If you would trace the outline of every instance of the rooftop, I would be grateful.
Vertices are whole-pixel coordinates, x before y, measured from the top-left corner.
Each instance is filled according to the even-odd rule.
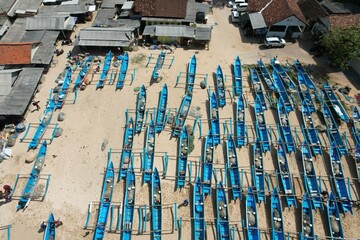
[[[320,17],[326,16],[328,15],[325,9],[315,0],[300,0],[298,3],[299,6],[306,19],[310,20],[311,21],[315,21]]]
[[[71,30],[74,28],[75,24],[75,17],[70,17],[60,16],[54,15],[56,16],[45,16],[41,15],[39,16],[26,18],[26,26],[25,28],[27,31],[32,30]]]
[[[31,62],[31,52],[33,44],[34,43],[28,42],[12,42],[8,43],[0,43],[0,65],[22,64],[30,64]]]
[[[92,26],[95,27],[114,27],[119,28],[121,27],[129,29],[130,28],[135,28],[140,27],[140,22],[139,20],[125,19],[118,19],[114,20],[113,17],[115,13],[116,9],[100,9],[97,14],[96,17],[93,22]]]
[[[13,6],[8,13],[9,18],[10,17],[13,17],[17,15],[34,15],[37,13],[40,6],[42,2],[42,0],[17,0]]]
[[[107,8],[112,8],[112,10],[115,6],[116,5],[122,5],[127,1],[125,0],[102,0],[101,7],[102,9]]]
[[[356,13],[360,13],[360,7],[354,4],[349,3],[331,2],[325,2],[321,5],[331,14],[345,14]]]
[[[360,28],[360,14],[338,14],[336,15],[331,15],[329,16],[329,20],[331,28],[348,28],[355,27]]]
[[[146,26],[143,32],[143,35],[166,36],[177,37],[186,37],[193,38],[195,33],[193,27],[191,27],[183,25],[149,25],[151,26]]]
[[[153,1],[145,0],[136,0],[134,4],[135,10],[135,11],[140,13],[142,16],[151,17],[157,17],[178,18],[185,18],[186,14],[187,0],[151,0]]]
[[[132,35],[133,28],[129,29],[119,28],[107,28],[93,27],[89,27],[91,28],[81,29],[79,36],[79,46],[95,46],[118,47],[128,47],[133,39],[133,33]]]

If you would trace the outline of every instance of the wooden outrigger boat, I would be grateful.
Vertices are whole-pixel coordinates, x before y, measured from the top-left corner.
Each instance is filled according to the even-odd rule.
[[[343,140],[338,128],[337,124],[330,110],[330,109],[324,101],[322,103],[323,112],[324,119],[326,124],[327,130],[330,136],[330,139],[328,139],[332,142],[335,142],[339,151],[341,155],[349,155],[349,154]]]
[[[85,79],[90,69],[91,64],[94,58],[92,57],[94,56],[88,56],[85,61],[83,67],[78,76],[74,84],[75,89],[79,88]]]
[[[256,98],[259,98],[261,105],[264,111],[267,110],[267,107],[264,92],[262,88],[259,76],[256,69],[254,68],[250,68],[251,76],[251,80],[253,88],[255,92]]]
[[[246,142],[246,123],[245,125],[246,120],[245,103],[244,96],[241,94],[238,99],[236,113],[236,126],[237,146],[240,147],[245,146]]]
[[[154,69],[152,76],[153,80],[157,80],[159,77],[165,61],[166,53],[165,51],[162,51],[159,55],[155,66]]]
[[[253,148],[253,177],[253,181],[254,181],[253,185],[255,186],[257,194],[257,199],[258,203],[265,202],[266,203],[265,181],[264,163],[263,160],[261,145],[259,138],[256,138]]]
[[[214,145],[216,145],[220,144],[220,123],[219,110],[217,98],[214,92],[213,91],[210,97],[209,102],[210,116],[211,130],[213,135]]]
[[[285,240],[284,226],[283,219],[283,214],[282,210],[281,199],[279,194],[277,188],[274,188],[273,193],[271,197],[271,211],[272,231],[272,240]]]
[[[120,73],[119,74],[117,83],[116,88],[117,89],[122,89],[124,85],[124,83],[128,69],[129,61],[129,57],[128,52],[125,52],[124,57],[123,57],[120,69]]]
[[[103,187],[100,204],[98,216],[97,223],[94,235],[94,239],[99,240],[104,238],[106,230],[106,226],[108,217],[110,211],[113,192],[114,186],[114,171],[113,162],[110,162],[107,168],[106,173],[104,179]]]
[[[257,209],[255,195],[251,186],[248,187],[248,192],[246,196],[246,225],[248,240],[259,240],[261,239],[260,234],[260,232],[258,228],[258,222]]]
[[[260,59],[261,60],[257,61],[257,64],[263,78],[266,84],[269,89],[275,92],[277,92],[277,88],[274,83],[273,80],[273,79],[270,74],[263,61]]]
[[[216,202],[217,210],[216,225],[217,239],[220,240],[231,240],[230,231],[229,216],[227,199],[225,190],[221,181],[217,184],[216,193]]]
[[[195,54],[194,54],[190,61],[189,66],[188,64],[188,69],[187,86],[187,91],[188,93],[192,93],[194,88],[196,76],[196,72],[197,62]]]
[[[317,178],[310,148],[306,140],[303,143],[302,147],[302,151],[303,173],[305,187],[307,192],[310,196],[312,202],[315,209],[323,209],[322,199],[320,193],[321,195],[320,190]]]
[[[293,206],[297,207],[296,195],[295,194],[292,176],[290,170],[287,157],[282,139],[280,137],[279,139],[277,155],[278,160],[279,172],[281,179],[284,191],[286,198],[287,204],[289,208]]]
[[[191,94],[187,94],[183,99],[180,107],[176,117],[172,135],[172,137],[179,137],[182,130],[185,124],[190,108],[192,100],[192,96]]]
[[[27,207],[31,200],[32,195],[34,191],[40,177],[40,174],[44,165],[47,149],[47,143],[48,142],[44,141],[39,151],[32,170],[30,174],[30,176],[19,201],[18,203],[17,210],[23,209],[27,208]]]
[[[130,240],[132,236],[132,232],[134,216],[135,205],[136,195],[136,178],[134,170],[132,166],[131,166],[129,170],[127,172],[126,183],[125,192],[124,205],[123,212],[122,233],[122,240]]]
[[[355,156],[355,166],[356,164],[357,176],[359,182],[360,180],[360,143],[356,143]]]
[[[144,85],[143,84],[138,95],[137,105],[136,112],[136,118],[135,123],[136,121],[135,129],[135,133],[139,134],[142,130],[144,122],[145,113],[146,107],[146,90]]]
[[[157,240],[161,240],[162,236],[162,198],[161,183],[159,174],[157,168],[155,167],[154,173],[152,177],[152,202],[151,209],[152,231],[152,239]]]
[[[203,187],[203,191],[205,195],[210,195],[212,187],[211,188],[212,182],[213,169],[214,153],[214,143],[212,133],[210,130],[205,139],[205,141],[203,153],[203,168],[202,177]]]
[[[185,187],[186,179],[186,173],[187,165],[189,150],[189,140],[187,128],[188,127],[184,126],[182,133],[179,139],[179,146],[178,155],[179,155],[178,159],[177,168],[177,180],[176,189]]]
[[[349,213],[353,214],[353,209],[352,202],[347,186],[346,179],[344,175],[343,167],[341,161],[341,157],[337,148],[337,147],[333,141],[331,144],[330,152],[330,156],[332,175],[335,185],[336,190],[339,197],[340,203],[342,207],[344,213],[351,212]]]
[[[111,51],[110,50],[105,59],[103,70],[101,74],[100,79],[98,83],[96,88],[103,88],[104,86],[105,81],[108,73],[110,69],[113,55]]]
[[[206,230],[205,213],[204,198],[203,185],[200,177],[197,177],[196,180],[193,190],[193,218],[194,230],[193,235],[194,239],[199,240],[204,240],[206,235]]]
[[[255,104],[255,109],[256,121],[255,123],[257,135],[260,139],[261,144],[264,152],[265,153],[268,151],[270,151],[270,143],[267,129],[266,124],[266,119],[264,114],[264,110],[258,97],[256,97]]]
[[[274,83],[277,89],[277,91],[282,99],[286,107],[286,111],[289,113],[294,110],[293,106],[291,103],[289,96],[281,79],[279,74],[275,71],[273,71],[273,75]]]
[[[132,161],[132,150],[134,138],[134,125],[133,120],[134,119],[130,118],[126,126],[122,152],[120,167],[120,178],[123,179],[127,176],[127,172]]]
[[[305,69],[301,64],[299,60],[298,59],[294,61],[294,64],[296,68],[298,71],[299,72],[303,74],[305,79],[305,82],[308,87],[309,88],[315,91],[316,93],[317,89],[317,88],[315,84],[308,74]]]
[[[345,239],[344,233],[341,220],[340,214],[335,196],[331,191],[328,201],[327,211],[328,215],[328,221],[331,239]]]
[[[271,64],[274,70],[280,75],[283,82],[292,90],[297,92],[297,87],[293,81],[287,73],[283,68],[280,63],[276,58],[272,58],[271,60]]]
[[[242,74],[242,68],[241,61],[239,57],[240,56],[237,56],[234,65],[234,77],[235,95],[237,96],[241,96],[243,93]]]
[[[56,226],[55,219],[53,213],[50,213],[49,219],[48,219],[45,231],[43,240],[56,240]]]
[[[353,132],[354,138],[357,143],[360,143],[360,113],[357,106],[356,105],[353,109]]]
[[[72,71],[71,67],[68,67],[65,77],[64,76],[64,81],[61,88],[58,93],[54,96],[55,106],[55,110],[57,109],[61,109],[63,106],[65,102],[69,89],[71,83],[72,75]]]
[[[51,99],[48,104],[44,112],[44,114],[42,119],[34,135],[34,136],[30,142],[28,148],[28,150],[32,149],[36,149],[38,145],[46,131],[51,121],[55,108],[55,104],[54,99]]]
[[[284,138],[286,145],[285,143],[288,153],[295,152],[296,150],[295,142],[292,133],[290,123],[287,111],[286,112],[286,107],[282,99],[281,97],[278,102],[278,112],[280,129]]]
[[[330,103],[337,114],[343,121],[348,122],[349,122],[350,118],[349,118],[348,114],[343,106],[337,97],[329,83],[325,83],[324,86],[324,91],[328,98]]]
[[[302,231],[300,237],[303,240],[315,240],[316,238],[315,236],[314,219],[310,195],[307,191],[303,198],[302,205]]]
[[[144,169],[143,167],[144,174],[143,178],[145,183],[150,183],[153,172],[153,168],[155,155],[155,145],[156,137],[155,128],[153,120],[151,120],[149,125],[147,128],[147,133],[146,137],[145,148],[143,154],[143,161]]]
[[[318,131],[315,127],[313,122],[312,115],[306,102],[307,101],[303,101],[302,104],[302,114],[304,126],[304,130],[306,131],[307,135],[309,141],[313,151],[315,155],[322,155],[322,151],[320,139],[318,135]]]
[[[240,175],[239,168],[238,158],[236,150],[236,146],[232,135],[230,134],[229,133],[228,138],[228,139],[226,143],[227,151],[227,161],[230,178],[232,194],[235,201],[238,199],[242,200],[242,191]]]
[[[226,104],[226,96],[225,81],[222,69],[220,66],[221,65],[218,65],[216,75],[216,85],[217,95],[220,107],[224,107]]]
[[[165,83],[162,89],[159,100],[156,118],[156,124],[155,129],[156,133],[159,133],[165,128],[166,112],[168,97],[168,91],[167,84]]]
[[[305,81],[305,79],[303,73],[299,72],[298,75],[298,80],[299,84],[300,92],[301,95],[303,100],[307,101],[308,107],[309,105],[309,111],[310,109],[311,113],[316,112],[316,107],[314,103],[313,98],[310,93],[309,89]]]

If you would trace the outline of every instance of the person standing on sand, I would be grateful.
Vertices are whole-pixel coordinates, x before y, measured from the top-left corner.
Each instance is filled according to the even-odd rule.
[[[32,104],[34,106],[36,106],[36,110],[39,111],[41,109],[39,105],[40,101],[33,101]]]

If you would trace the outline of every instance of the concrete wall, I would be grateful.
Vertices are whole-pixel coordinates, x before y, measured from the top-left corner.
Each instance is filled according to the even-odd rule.
[[[285,27],[284,31],[279,32],[277,31],[268,31],[271,29],[271,25],[268,29],[267,35],[265,36],[270,37],[275,36],[283,38],[287,35],[286,34],[288,27],[294,26],[298,26],[301,28],[301,32],[294,32],[291,37],[294,38],[299,38],[304,30],[306,25],[296,17],[294,16],[290,16],[290,17],[279,22],[275,24],[272,25],[275,26],[285,26]]]

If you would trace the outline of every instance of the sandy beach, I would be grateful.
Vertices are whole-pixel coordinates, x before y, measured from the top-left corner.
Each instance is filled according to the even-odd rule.
[[[96,207],[93,208],[89,228],[84,230],[89,202],[99,202],[110,147],[112,151],[111,159],[118,171],[124,135],[125,119],[125,109],[129,110],[131,116],[135,119],[134,110],[136,106],[137,94],[133,89],[144,84],[147,92],[146,108],[151,112],[158,105],[159,93],[166,82],[169,90],[168,108],[178,108],[185,93],[185,88],[187,65],[195,53],[198,62],[195,88],[193,95],[192,108],[199,108],[202,121],[202,137],[197,127],[195,132],[194,149],[189,158],[196,167],[202,154],[203,137],[209,132],[208,116],[208,93],[206,89],[201,89],[199,85],[208,73],[208,89],[214,92],[213,74],[220,63],[227,78],[227,105],[220,110],[221,125],[234,117],[233,109],[237,99],[231,96],[232,72],[231,68],[237,55],[241,58],[243,64],[255,64],[260,57],[268,64],[271,57],[277,56],[281,63],[292,62],[298,58],[304,65],[324,63],[325,59],[314,59],[299,42],[290,43],[283,49],[261,49],[256,41],[245,38],[240,29],[229,22],[230,8],[221,9],[215,8],[209,20],[214,22],[211,42],[208,51],[176,48],[173,54],[168,54],[161,74],[163,81],[150,85],[151,76],[159,51],[141,48],[129,53],[131,59],[139,58],[142,54],[147,57],[141,62],[130,61],[124,89],[115,91],[115,85],[108,85],[110,73],[103,89],[95,90],[101,72],[94,75],[93,81],[84,91],[80,91],[76,103],[72,104],[76,94],[69,92],[65,106],[55,112],[51,123],[56,125],[58,113],[62,112],[66,114],[65,120],[57,123],[64,130],[62,136],[55,138],[48,148],[43,175],[51,175],[50,185],[44,201],[31,201],[27,210],[16,212],[17,198],[8,203],[0,202],[0,226],[11,224],[11,239],[19,240],[28,239],[43,239],[43,233],[38,231],[41,223],[47,220],[50,212],[54,213],[55,219],[59,218],[65,224],[57,229],[57,239],[92,239],[96,218]],[[169,205],[163,209],[163,239],[173,239],[178,237],[179,231],[173,231],[172,214],[174,203],[180,204],[187,198],[192,199],[192,186],[187,184],[185,189],[175,191],[176,160],[178,148],[177,139],[171,138],[171,129],[168,125],[156,138],[156,151],[155,166],[163,173],[163,157],[166,151],[170,157],[166,179],[162,179],[163,203]],[[18,141],[13,148],[13,157],[1,163],[0,184],[14,185],[16,174],[29,174],[34,164],[25,164],[28,144],[35,131],[31,129],[27,138],[22,143]],[[57,62],[46,75],[36,99],[40,100],[41,111],[28,112],[25,123],[39,123],[51,88],[56,86],[55,80],[59,73],[63,72],[67,61],[65,54],[54,58]],[[144,146],[145,128],[140,134],[135,136],[134,143],[136,178],[136,206],[151,205],[149,189],[147,184],[141,185],[142,180],[140,154]],[[287,208],[283,196],[284,221],[285,231],[291,233],[291,237],[297,239],[301,230],[301,202],[298,200],[298,208]],[[237,227],[236,239],[243,238],[241,221],[246,218],[245,200],[234,202],[230,192],[228,198],[231,225]],[[298,148],[296,155],[292,154],[289,158],[290,169],[294,176],[295,192],[300,199],[305,193],[302,175],[301,153]],[[237,150],[240,168],[244,170],[243,186],[245,194],[248,186],[252,185],[250,168],[252,163],[252,145]],[[254,116],[254,98],[250,88],[249,72],[244,70],[244,95],[251,106],[245,110],[248,125],[251,144],[255,135],[253,128]],[[271,235],[270,197],[269,193],[266,204],[261,203],[258,207],[259,228],[264,231],[261,239],[269,239]],[[360,216],[358,207],[354,206],[354,214],[341,215],[346,238],[355,239],[359,237],[358,228]],[[324,157],[317,157],[315,162],[317,175],[322,176],[323,189],[330,191],[329,177],[331,171],[329,163],[329,148],[324,153]],[[214,239],[216,235],[214,222],[216,217],[215,198],[215,190],[212,196],[206,198],[205,216],[208,223],[207,232],[208,239]],[[359,182],[355,180],[356,172],[353,156],[342,157],[345,176],[351,178],[352,195],[354,199],[359,199]],[[192,204],[178,209],[178,217],[183,219],[182,232],[182,239],[192,239],[191,208]],[[322,239],[329,235],[326,208],[322,211],[314,212],[316,234]],[[226,161],[226,149],[225,140],[215,150],[215,167],[219,169],[217,179],[224,180],[224,165]],[[272,185],[276,183],[274,172],[278,168],[276,156],[276,144],[273,144],[271,153],[267,153],[264,160],[264,168],[271,176]],[[150,239],[150,222],[147,223],[147,232],[142,235],[137,235],[139,218],[136,210],[133,228],[133,239]],[[124,190],[124,181],[115,184],[113,199],[115,205],[123,202]],[[344,74],[324,68],[324,72],[330,72],[330,82],[337,82],[344,86],[348,84]],[[291,125],[298,128],[302,123],[300,106],[289,114]],[[268,126],[275,128],[278,121],[277,110],[271,109],[265,113]],[[351,137],[351,124],[342,123],[339,130]],[[27,179],[20,179],[14,196],[20,196]],[[120,239],[119,232],[106,233],[105,239]],[[100,49],[99,56],[103,59],[109,49]],[[46,181],[42,178],[38,184],[38,188],[44,188]],[[175,88],[176,81],[180,71],[182,72],[180,84]],[[191,181],[195,180],[198,170],[194,166]],[[44,138],[51,138],[52,129],[48,128]],[[131,86],[130,81],[135,68],[137,76]],[[147,58],[152,53],[154,58],[146,68]],[[194,117],[189,116],[186,123],[193,126]],[[325,146],[330,144],[324,132],[322,136]],[[73,47],[61,46],[66,54]],[[73,82],[81,70],[79,67],[73,75]],[[104,140],[109,141],[103,152],[101,147]],[[0,230],[0,239],[5,239],[5,232]],[[169,67],[173,56],[175,58],[173,66]],[[359,90],[352,86],[354,95]],[[77,31],[87,25],[79,25]],[[113,65],[110,72],[116,69]],[[84,237],[87,231],[91,233]],[[300,134],[301,142],[304,137]],[[352,138],[350,144],[354,146]]]

